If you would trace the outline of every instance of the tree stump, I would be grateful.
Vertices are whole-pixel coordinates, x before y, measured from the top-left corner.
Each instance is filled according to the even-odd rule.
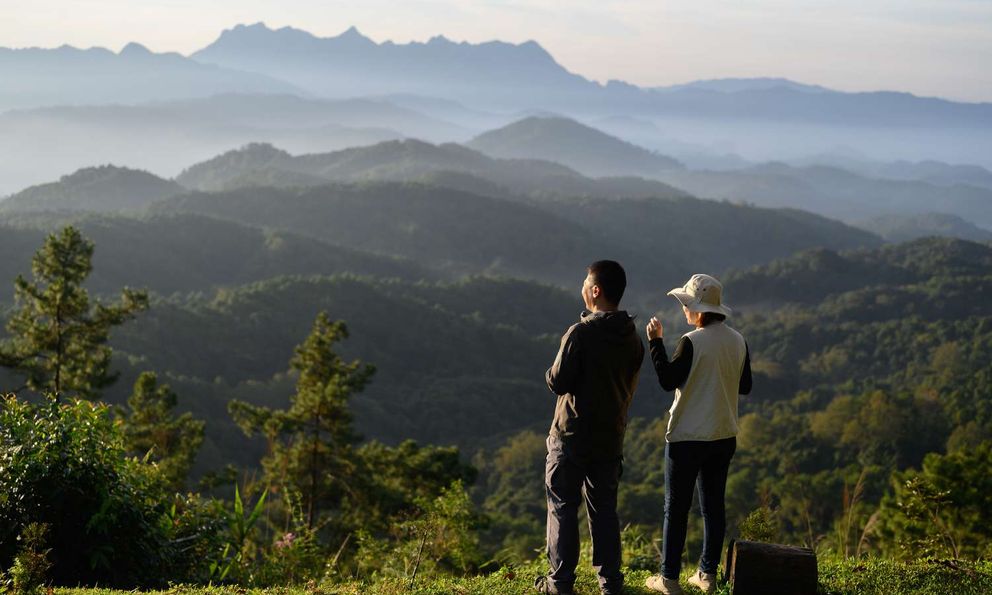
[[[774,544],[746,541],[732,541],[728,545],[726,567],[726,580],[732,584],[732,595],[817,595],[818,575],[816,556],[812,549]]]

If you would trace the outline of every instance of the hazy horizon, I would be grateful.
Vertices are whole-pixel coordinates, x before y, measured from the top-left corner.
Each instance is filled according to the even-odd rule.
[[[814,6],[770,0],[761,0],[744,7],[730,0],[718,0],[703,6],[687,2],[649,2],[629,0],[601,3],[573,2],[566,11],[548,0],[458,3],[447,0],[417,0],[399,5],[379,0],[331,9],[314,0],[215,2],[208,8],[188,0],[158,0],[137,5],[119,0],[68,1],[40,0],[32,5],[7,6],[0,28],[0,47],[104,47],[115,51],[134,41],[156,52],[177,52],[187,55],[213,42],[224,29],[263,21],[272,28],[290,26],[323,37],[333,37],[354,26],[375,42],[422,42],[440,34],[456,42],[477,43],[494,40],[518,43],[530,40],[538,41],[567,70],[602,83],[613,78],[644,87],[675,85],[705,79],[779,77],[848,92],[888,90],[969,102],[992,102],[992,72],[985,66],[992,58],[992,3],[969,0],[952,0],[935,5],[920,0],[875,2],[868,6],[848,0],[817,1]]]

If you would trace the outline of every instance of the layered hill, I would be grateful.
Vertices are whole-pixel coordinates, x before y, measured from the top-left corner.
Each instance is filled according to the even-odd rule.
[[[777,307],[792,303],[816,305],[849,292],[859,292],[865,295],[875,292],[880,296],[872,310],[882,309],[896,297],[887,288],[902,286],[922,286],[942,278],[958,278],[962,281],[989,276],[992,271],[992,245],[950,238],[934,238],[930,237],[898,244],[887,245],[876,249],[839,252],[823,249],[807,251],[772,263],[733,273],[726,281],[737,302],[744,305],[769,305]],[[976,293],[972,299],[953,304],[937,305],[961,311],[972,309],[985,312],[989,306]],[[885,316],[899,316],[899,310],[894,310]]]
[[[934,212],[955,215],[983,227],[992,228],[992,189],[958,184],[949,186],[916,180],[896,180],[871,178],[836,167],[822,166],[795,167],[780,163],[767,163],[741,170],[729,171],[667,171],[660,176],[663,180],[698,196],[746,201],[761,206],[797,208],[850,222],[854,222],[882,215],[920,215]]]
[[[0,282],[0,304],[13,302],[13,280],[19,273],[30,278],[32,256],[44,242],[46,235],[67,224],[74,225],[95,244],[93,262],[94,270],[87,282],[88,289],[98,295],[116,294],[124,286],[144,288],[160,294],[210,292],[220,287],[242,284],[288,274],[328,274],[349,272],[358,275],[415,280],[434,277],[429,269],[398,257],[382,257],[286,232],[259,230],[232,222],[188,214],[144,217],[131,217],[62,213],[0,215]]]
[[[917,215],[883,215],[858,223],[858,226],[881,236],[888,241],[901,242],[929,236],[950,237],[979,242],[992,242],[992,231],[981,228],[958,216],[938,213],[924,213]]]
[[[556,117],[530,117],[482,134],[470,141],[467,146],[497,158],[541,159],[560,163],[592,177],[624,175],[652,177],[666,170],[684,168],[679,162],[669,157],[652,152],[612,136],[568,118]]]
[[[79,211],[98,212],[140,210],[157,200],[184,192],[185,188],[176,182],[163,179],[144,171],[106,165],[98,167],[85,168],[61,177],[58,181],[30,187],[0,201],[0,213],[23,211]]]
[[[657,265],[660,270],[674,271],[649,254],[640,255],[619,241],[531,205],[416,183],[370,182],[354,185],[342,184],[284,189],[253,187],[214,193],[197,192],[162,201],[151,208],[154,213],[192,213],[236,221],[250,225],[281,229],[375,253],[406,256],[419,263],[456,275],[477,272],[501,273],[560,282],[571,281],[591,262],[608,253],[642,271]]]
[[[542,207],[564,218],[588,225],[611,237],[621,238],[640,253],[667,255],[666,259],[677,263],[681,276],[707,270],[718,274],[729,269],[752,266],[755,262],[764,263],[814,246],[842,250],[857,247],[876,247],[882,243],[880,238],[872,233],[820,216],[799,210],[759,208],[749,205],[688,198],[667,200],[645,199],[628,199],[609,201],[590,199],[564,199],[541,202]],[[658,273],[653,278],[660,280]]]
[[[850,222],[889,216],[920,216],[934,212],[959,217],[992,228],[992,190],[981,186],[983,168],[934,164],[881,168],[878,178],[835,166],[815,165],[794,166],[776,162],[718,171],[686,169],[672,159],[646,150],[569,119],[554,117],[531,117],[476,137],[468,145],[494,157],[539,159],[562,163],[590,175],[611,175],[634,174],[662,180],[697,196],[748,202],[761,206],[797,208]],[[963,184],[955,180],[976,180],[976,185]]]
[[[717,272],[736,266],[750,266],[818,245],[841,249],[877,245],[882,241],[874,235],[824,218],[796,211],[764,209],[688,198],[603,199],[546,197],[531,202],[515,197],[484,196],[465,191],[419,183],[367,182],[284,189],[253,187],[213,193],[193,193],[161,201],[150,208],[157,213],[193,213],[232,220],[255,226],[267,226],[379,253],[401,255],[454,274],[487,271],[572,285],[575,275],[590,262],[607,256],[624,262],[631,272],[632,294],[645,294],[654,280],[677,279],[702,267]]]
[[[561,164],[539,159],[495,159],[475,150],[452,143],[437,145],[415,140],[386,142],[329,153],[293,155],[266,144],[253,144],[186,168],[175,180],[189,188],[208,191],[229,190],[247,186],[310,186],[332,181],[347,182],[370,180],[443,182],[450,180],[456,187],[510,195],[538,196],[551,195],[612,197],[627,196],[678,197],[686,193],[661,182],[627,177],[589,178]],[[482,184],[470,178],[481,179]]]
[[[209,158],[233,147],[255,142],[274,143],[298,153],[327,152],[411,136],[436,142],[469,137],[471,133],[449,123],[379,100],[359,99],[333,101],[284,95],[252,95],[231,93],[208,97],[129,105],[93,105],[19,110],[0,113],[0,168],[0,195],[49,180],[63,173],[105,162],[150,171],[162,176],[174,176],[191,163]]]
[[[837,167],[868,177],[894,180],[919,181],[941,186],[965,185],[992,189],[992,170],[976,165],[946,163],[934,160],[914,161],[903,160],[891,161],[877,161],[868,159],[861,155],[851,155],[840,153],[826,153],[815,155],[802,159],[792,161],[794,165],[802,166],[821,165]]]

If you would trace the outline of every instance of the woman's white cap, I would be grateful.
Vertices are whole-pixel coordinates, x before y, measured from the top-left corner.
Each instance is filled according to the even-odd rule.
[[[674,297],[691,312],[710,312],[722,314],[726,316],[731,313],[731,309],[721,303],[723,285],[714,277],[704,274],[694,274],[683,287],[671,290],[666,294]]]

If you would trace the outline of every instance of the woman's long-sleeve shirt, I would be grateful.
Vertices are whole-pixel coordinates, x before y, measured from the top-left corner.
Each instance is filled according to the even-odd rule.
[[[669,360],[662,338],[651,339],[649,343],[651,357],[662,389],[666,391],[671,391],[683,385],[688,377],[693,358],[693,346],[691,340],[687,337],[682,337],[676,346],[672,359]],[[745,342],[745,358],[739,385],[739,394],[744,395],[750,394],[752,387],[752,376],[749,350]]]

